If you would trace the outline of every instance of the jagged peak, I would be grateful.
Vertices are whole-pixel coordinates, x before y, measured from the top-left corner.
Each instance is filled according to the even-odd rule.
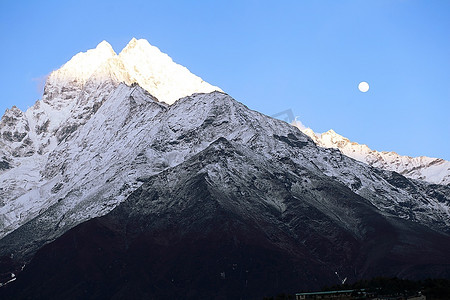
[[[60,92],[64,88],[68,87],[76,91],[81,89],[91,77],[97,80],[107,80],[111,79],[117,82],[125,81],[128,85],[135,82],[161,101],[170,104],[183,97],[198,93],[208,93],[214,91],[221,91],[221,89],[211,85],[192,73],[186,68],[174,62],[169,56],[150,44],[147,40],[132,38],[125,48],[117,55],[109,43],[105,41],[100,42],[95,49],[88,50],[77,54],[59,69],[51,73],[46,83],[44,91],[52,97]],[[58,87],[53,90],[47,86]],[[73,98],[72,94],[69,98]]]
[[[301,129],[300,129],[302,132],[311,137],[317,137],[317,135],[312,129],[308,127],[309,128]]]
[[[158,47],[151,45],[148,41],[144,39],[140,39],[132,38],[128,44],[121,51],[118,56],[124,60],[132,61],[135,63],[142,61],[151,61],[153,68],[166,68],[172,65],[176,64],[169,55],[161,51]]]
[[[23,115],[22,109],[21,111],[17,106],[13,105],[10,109],[8,108],[6,109],[4,114],[5,116],[8,115],[12,115],[10,114],[18,116],[19,115]]]
[[[360,144],[351,141],[347,138],[337,133],[332,129],[320,134],[316,133],[310,128],[300,130],[313,139],[318,146],[329,148],[337,148],[344,154],[357,160],[379,168],[397,172],[407,177],[411,178],[424,180],[432,183],[443,184],[447,184],[450,182],[448,174],[448,170],[450,170],[450,162],[437,158],[433,158],[424,156],[414,157],[401,155],[392,151],[378,151],[370,148],[365,144]]]
[[[116,54],[112,47],[107,41],[103,40],[103,41],[99,43],[95,49],[101,51],[107,51],[111,53]]]
[[[138,41],[134,36],[122,50],[121,53],[125,51],[125,52],[130,50],[131,49],[135,48],[138,43]]]
[[[328,140],[332,143],[347,143],[354,144],[356,145],[357,143],[352,142],[347,138],[337,133],[332,129],[329,130],[319,135],[318,135],[322,140],[325,144],[330,144],[325,141]],[[326,145],[329,146],[331,145]]]
[[[89,68],[88,63],[94,63],[94,66],[89,69],[94,68],[105,61],[117,55],[110,44],[106,41],[102,41],[97,45],[95,49],[90,49],[85,52],[80,52],[73,56],[70,61],[63,65],[62,69],[69,67],[75,67],[75,63],[83,63],[82,67]]]
[[[124,49],[120,52],[119,56],[134,80],[141,86],[161,101],[171,105],[178,99],[197,93],[208,93],[214,91],[221,91],[221,89],[211,85],[192,73],[185,67],[176,63],[166,54],[160,51],[157,47],[153,46],[146,40],[133,38]]]
[[[159,51],[157,52],[163,53],[156,47],[151,45],[147,40],[143,39],[137,39],[133,37],[130,41],[122,50],[119,54],[119,55],[122,54],[129,52],[135,49],[139,49],[143,51],[145,51],[149,49],[156,49]]]
[[[99,67],[108,60],[117,56],[111,45],[107,41],[103,41],[98,44],[96,48],[88,50],[85,52],[81,52],[72,57],[72,58],[59,69],[51,73],[47,82],[54,85],[65,85],[67,82],[76,81],[80,84],[84,84],[95,71]]]
[[[324,135],[328,135],[332,136],[339,137],[343,138],[344,137],[336,133],[333,129],[329,129],[329,130],[321,134]]]

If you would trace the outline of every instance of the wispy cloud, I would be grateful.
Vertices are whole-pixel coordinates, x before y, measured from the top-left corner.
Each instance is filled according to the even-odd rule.
[[[301,130],[305,130],[303,129],[309,128],[303,124],[300,120],[297,120],[298,116],[296,116],[294,120],[291,122],[291,126],[292,125],[300,129]]]
[[[50,74],[48,74],[38,77],[36,77],[31,79],[35,84],[36,92],[41,95],[43,94],[43,92],[45,85],[46,81]]]

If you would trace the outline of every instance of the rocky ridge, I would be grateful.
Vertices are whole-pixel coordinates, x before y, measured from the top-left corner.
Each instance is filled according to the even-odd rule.
[[[421,180],[435,184],[441,184],[446,185],[450,184],[450,162],[439,158],[432,158],[424,156],[416,157],[404,156],[400,155],[395,152],[377,151],[371,149],[366,145],[355,143],[331,130],[321,134],[316,133],[311,129],[300,126],[299,129],[306,134],[320,147],[333,148],[339,149],[345,155],[351,157],[359,161],[366,163],[371,166],[386,170],[394,171],[404,176],[409,178]]]

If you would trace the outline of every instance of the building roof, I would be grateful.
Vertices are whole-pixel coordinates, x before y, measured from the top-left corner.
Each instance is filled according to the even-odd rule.
[[[298,295],[320,295],[333,294],[346,293],[350,293],[356,290],[340,290],[338,291],[333,291],[315,292],[297,293],[295,294]]]

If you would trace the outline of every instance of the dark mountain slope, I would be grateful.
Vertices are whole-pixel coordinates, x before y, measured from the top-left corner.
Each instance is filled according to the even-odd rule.
[[[82,223],[40,250],[15,281],[0,289],[0,297],[7,299],[205,299],[247,299],[276,294],[281,291],[292,292],[338,283],[338,276],[351,280],[379,275],[418,278],[430,276],[449,276],[450,237],[411,221],[384,215],[367,200],[331,178],[308,170],[288,159],[281,160],[276,164],[265,156],[256,154],[250,148],[234,145],[224,138],[219,138],[204,150],[183,162],[156,175],[141,179],[145,183],[108,215]]]

